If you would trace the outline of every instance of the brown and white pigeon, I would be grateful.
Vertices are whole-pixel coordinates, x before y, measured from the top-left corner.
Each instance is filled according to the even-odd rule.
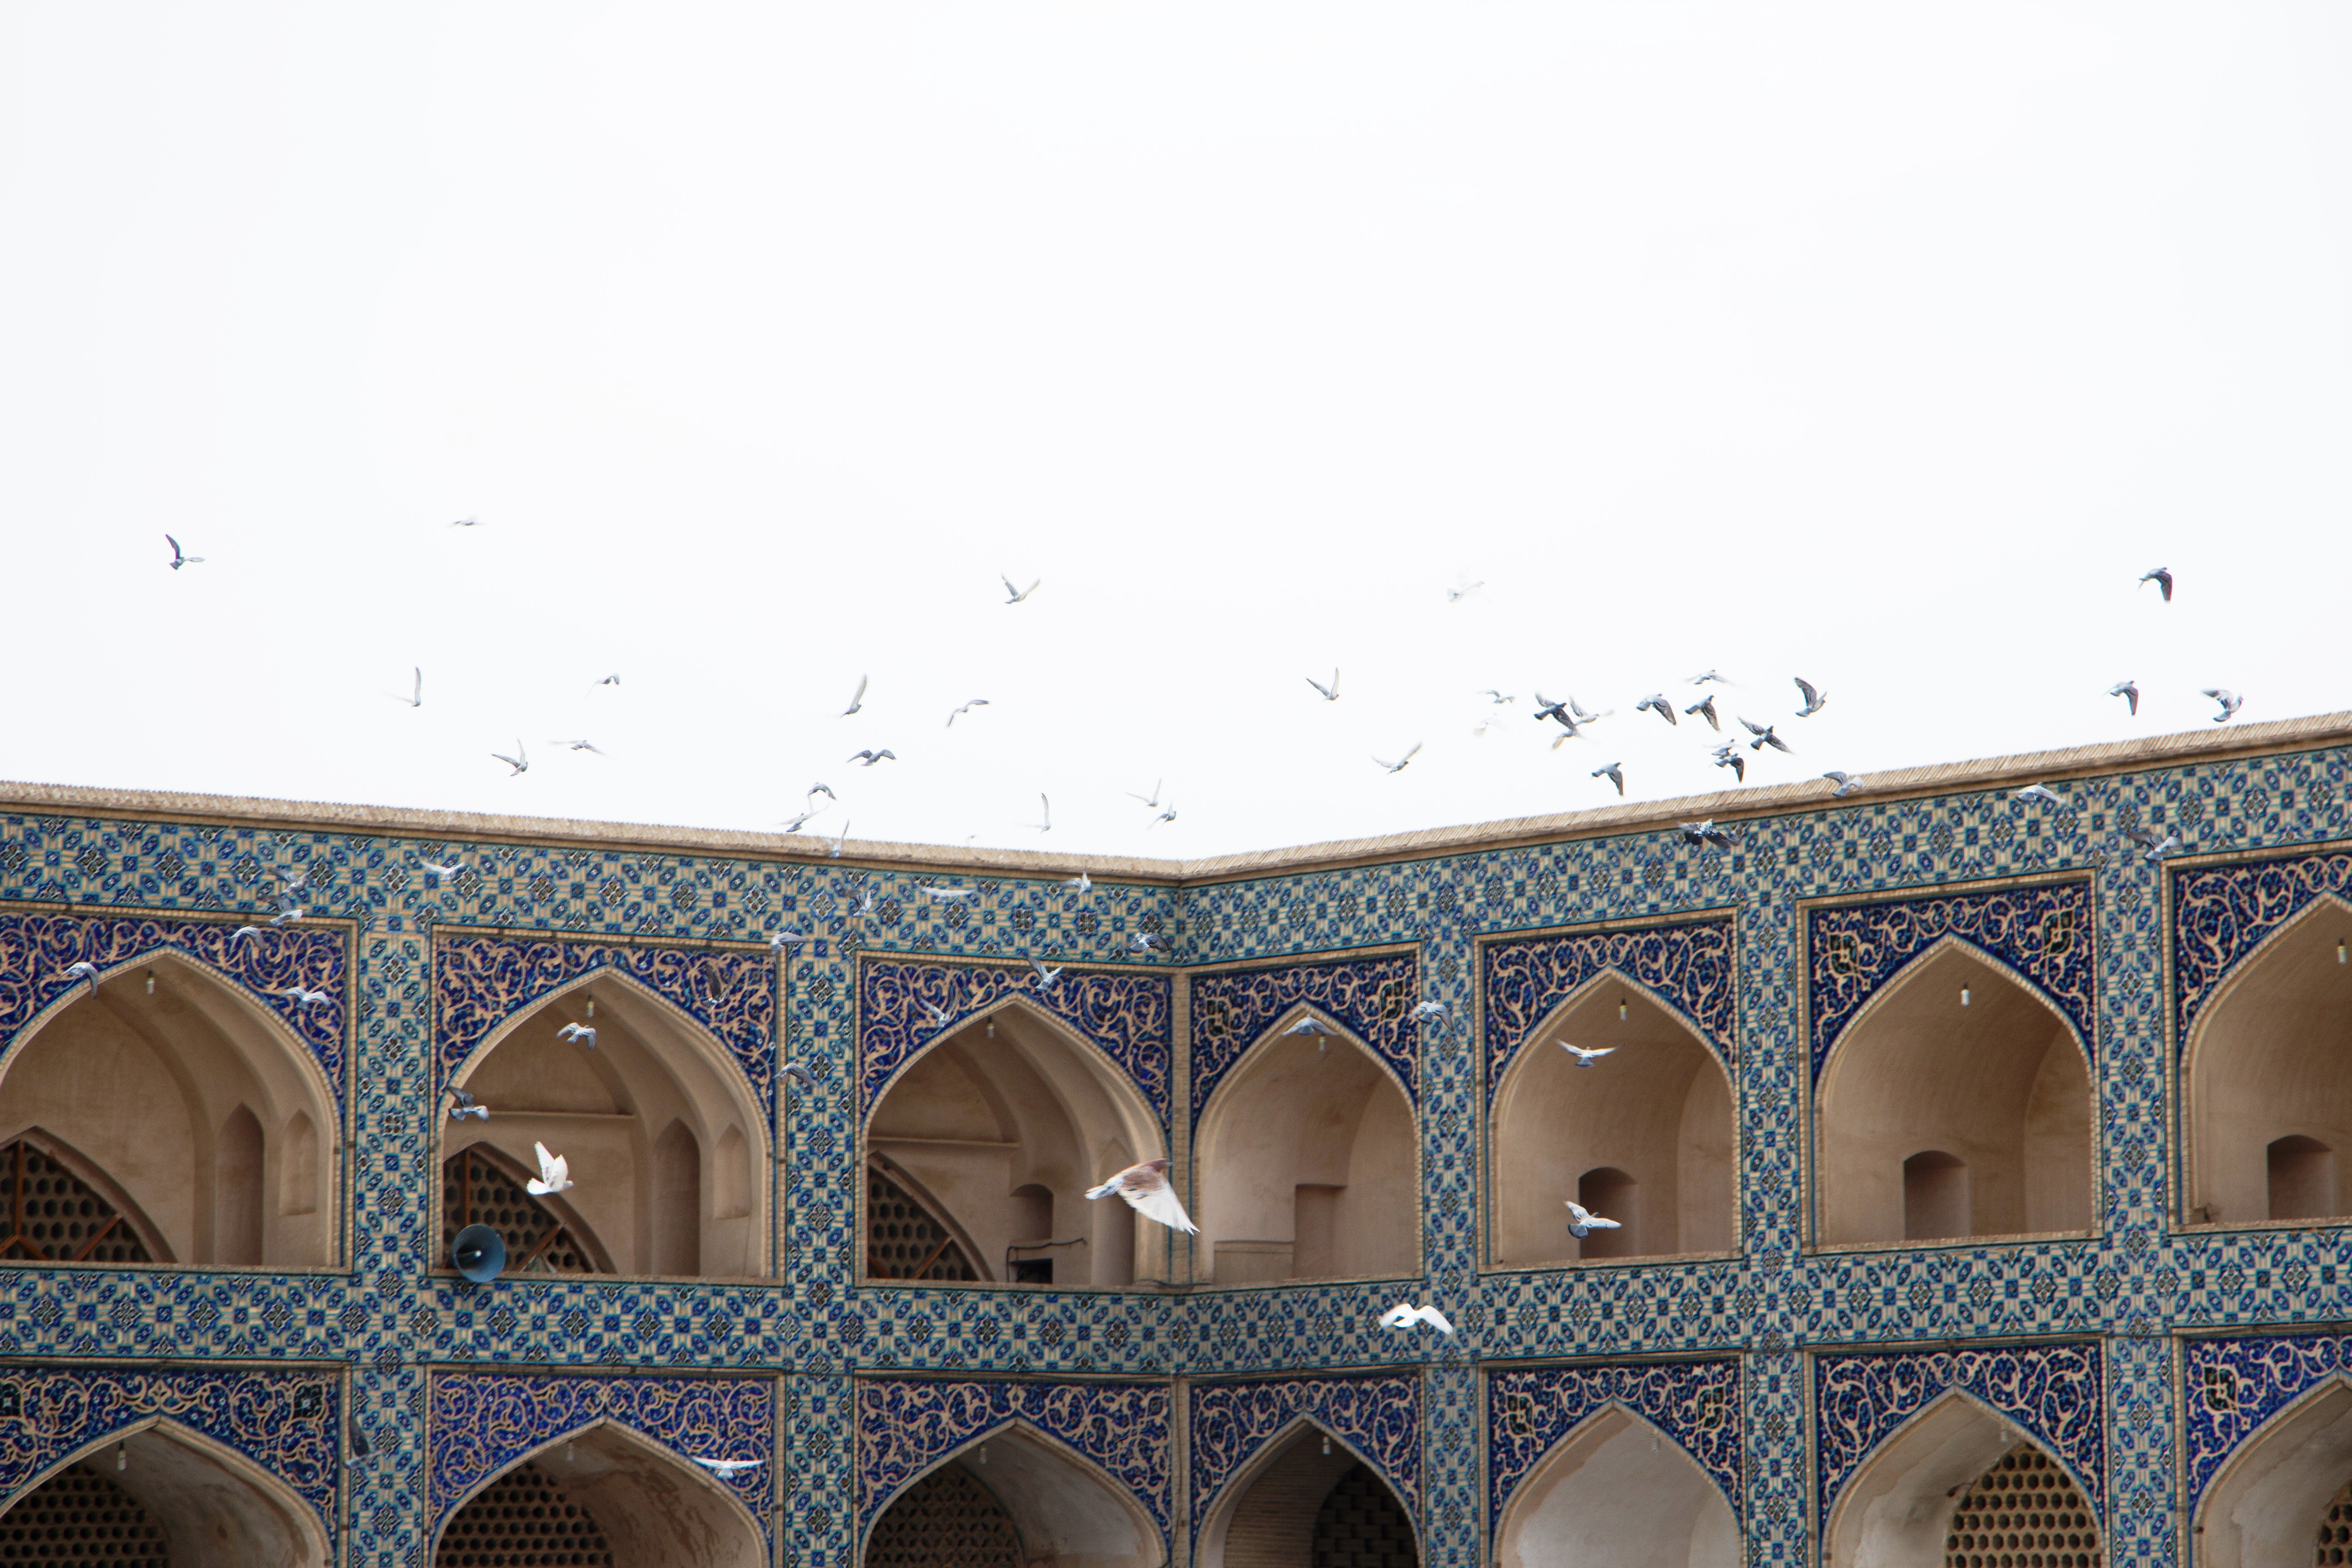
[[[1190,1219],[1166,1177],[1170,1160],[1160,1157],[1130,1166],[1085,1194],[1091,1201],[1117,1193],[1135,1210],[1172,1229],[1196,1235],[1198,1228]]]

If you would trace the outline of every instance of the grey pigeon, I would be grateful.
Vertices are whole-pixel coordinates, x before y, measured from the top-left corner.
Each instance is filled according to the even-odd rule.
[[[1678,726],[1678,721],[1673,704],[1666,700],[1662,693],[1652,693],[1634,705],[1634,711],[1654,710],[1672,726]]]
[[[1745,759],[1735,751],[1726,750],[1716,753],[1715,766],[1732,768],[1740,783],[1744,784]]]
[[[797,1062],[786,1062],[781,1069],[785,1076],[797,1080],[807,1089],[814,1091],[818,1088],[818,1080],[815,1075],[806,1067]]]
[[[187,564],[203,563],[205,558],[185,555],[175,539],[166,534],[167,542],[171,544],[173,557],[170,564],[171,568],[176,571]]]
[[[1817,712],[1825,705],[1826,693],[1817,689],[1801,678],[1792,678],[1799,688],[1805,705],[1795,715],[1801,718],[1809,717]]]
[[[2154,580],[2158,585],[2164,601],[2168,604],[2173,596],[2173,576],[2168,568],[2160,566],[2143,574],[2138,580],[2141,584]]]
[[[1688,840],[1723,849],[1732,847],[1732,839],[1727,832],[1715,825],[1711,818],[1696,822],[1682,824],[1680,830]]]
[[[883,760],[897,760],[895,752],[887,749],[878,750],[867,749],[853,754],[845,760],[858,763],[869,768]]]
[[[1703,700],[1683,710],[1685,715],[1697,715],[1705,718],[1711,727],[1719,732],[1721,728],[1714,694],[1708,694]]]
[[[2121,696],[2126,699],[2131,715],[2136,716],[2139,699],[2139,691],[2134,680],[2126,679],[2109,689],[2107,694],[2111,696]]]
[[[1625,794],[1625,784],[1622,771],[1622,763],[1612,763],[1601,768],[1593,770],[1590,777],[1606,777],[1613,782],[1621,797]]]
[[[1854,775],[1837,770],[1830,770],[1821,776],[1839,785],[1832,795],[1832,798],[1843,798],[1856,789],[1863,781],[1862,775]]]
[[[2202,693],[2217,701],[2221,707],[2221,711],[2211,721],[2216,723],[2222,723],[2231,720],[2242,705],[2244,698],[2224,688],[2203,689]]]
[[[1769,725],[1759,726],[1743,717],[1740,721],[1755,738],[1749,743],[1752,750],[1759,750],[1768,744],[1783,752],[1790,752],[1792,749],[1774,733],[1775,726]]]
[[[449,1119],[454,1121],[461,1121],[469,1118],[486,1121],[489,1115],[488,1108],[478,1104],[474,1096],[465,1089],[453,1088],[450,1091],[454,1101],[448,1111]]]

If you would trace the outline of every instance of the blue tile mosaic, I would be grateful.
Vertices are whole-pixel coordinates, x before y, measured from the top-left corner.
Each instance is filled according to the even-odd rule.
[[[1494,1539],[1512,1496],[1562,1441],[1596,1414],[1621,1405],[1674,1440],[1715,1481],[1736,1513],[1743,1506],[1740,1366],[1734,1359],[1527,1368],[1495,1373],[1487,1379],[1488,1533]]]
[[[1481,950],[1487,1100],[1490,1104],[1515,1057],[1551,1011],[1599,975],[1613,973],[1687,1021],[1697,1035],[1730,1067],[1737,1054],[1733,922],[1720,920],[1488,942]]]
[[[2352,1338],[2325,1333],[2188,1340],[2183,1353],[2185,1429],[2182,1437],[2188,1509],[2192,1517],[2209,1485],[2233,1456],[2279,1414],[2323,1384],[2352,1378]]]
[[[2174,868],[2168,875],[2175,923],[2173,942],[2177,1043],[2185,1047],[2192,1025],[2230,973],[2264,942],[2316,902],[2352,903],[2352,853],[2319,853],[2212,866]]]
[[[1394,1072],[1411,1102],[1419,1100],[1418,1025],[1412,1016],[1418,995],[1416,957],[1406,953],[1362,960],[1196,972],[1191,977],[1192,1115],[1196,1125],[1219,1083],[1264,1033],[1294,1007],[1305,1005],[1350,1031]]]
[[[1307,1421],[1337,1438],[1385,1480],[1412,1516],[1420,1516],[1423,1501],[1422,1379],[1415,1374],[1316,1378],[1196,1384],[1192,1389],[1188,1420],[1191,1453],[1191,1525],[1195,1535],[1225,1492],[1229,1481],[1270,1445]]]

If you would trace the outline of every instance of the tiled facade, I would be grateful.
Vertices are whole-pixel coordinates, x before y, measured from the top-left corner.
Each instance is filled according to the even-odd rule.
[[[2236,1452],[2299,1396],[2351,1373],[2346,1226],[2189,1226],[2177,1196],[2176,1058],[2200,1006],[2273,929],[2352,885],[2351,725],[2314,720],[2103,762],[2049,762],[1829,800],[1825,785],[1702,804],[1733,829],[1727,850],[1687,840],[1665,812],[1502,830],[1418,854],[1359,851],[1234,872],[1179,868],[1069,888],[1065,870],[992,874],[980,857],[861,863],[782,842],[727,852],[550,833],[335,826],[323,811],[120,799],[71,809],[0,789],[0,1060],[75,990],[68,964],[119,965],[166,948],[261,999],[309,1048],[348,1119],[341,1265],[302,1272],[11,1265],[0,1269],[0,1504],[131,1422],[163,1417],[242,1455],[313,1507],[340,1562],[382,1568],[428,1561],[431,1534],[472,1488],[588,1422],[612,1420],[684,1457],[767,1453],[774,1462],[726,1481],[782,1563],[845,1568],[887,1500],[947,1452],[1018,1421],[1126,1489],[1181,1563],[1223,1482],[1301,1419],[1318,1423],[1389,1481],[1419,1529],[1431,1567],[1483,1563],[1512,1490],[1588,1413],[1616,1401],[1686,1450],[1733,1507],[1748,1563],[1811,1564],[1840,1489],[1911,1415],[1954,1391],[2011,1421],[2068,1470],[2097,1510],[2112,1563],[2195,1562],[2189,1510]],[[1181,1172],[1203,1106],[1254,1039],[1305,1005],[1375,1051],[1412,1101],[1421,1142],[1423,1280],[1111,1291],[859,1282],[863,1122],[929,1030],[926,1003],[971,1017],[1019,996],[1060,1016],[1150,1109]],[[722,1044],[773,1122],[772,1278],[738,1282],[513,1278],[478,1287],[436,1270],[439,1086],[511,1017],[585,974],[618,973]],[[1826,1249],[1810,1244],[1809,1106],[1837,1032],[1911,961],[1948,938],[1972,944],[2073,1020],[2094,1063],[2096,1227],[2080,1237]],[[1736,1254],[1528,1270],[1485,1268],[1482,1142],[1492,1089],[1533,1020],[1606,969],[1685,1018],[1733,1072],[1739,1124]],[[1378,1311],[1408,1293],[1452,1314],[1454,1338],[1382,1331]],[[299,875],[310,916],[234,940]],[[2127,837],[2141,824],[2181,836],[2179,858],[2152,864]],[[967,905],[921,896],[941,868],[981,891]],[[2063,782],[2063,807],[2012,795],[2037,775]],[[761,937],[781,923],[814,938],[779,958]],[[1067,966],[1050,994],[1030,981],[1030,957]]]

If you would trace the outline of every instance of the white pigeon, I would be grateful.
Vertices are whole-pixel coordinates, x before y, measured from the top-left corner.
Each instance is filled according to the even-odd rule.
[[[1042,832],[1048,832],[1052,829],[1050,807],[1050,799],[1041,791],[1041,809],[1044,819],[1038,824],[1025,825]]]
[[[1066,881],[1066,885],[1077,890],[1082,899],[1090,892],[1093,885],[1089,875],[1083,870],[1078,876]]]
[[[2023,787],[2014,792],[2013,798],[2021,800],[2036,800],[2062,807],[2067,804],[2065,797],[2042,784],[2035,783]]]
[[[394,699],[403,701],[413,708],[421,708],[421,689],[422,684],[421,667],[413,667],[413,689],[410,697],[404,699]]]
[[[331,1000],[331,994],[325,991],[309,990],[297,984],[279,989],[277,994],[289,997],[303,1006],[316,1005]]]
[[[237,928],[232,937],[232,942],[240,941],[249,937],[262,934],[262,927],[248,924]]]
[[[975,699],[963,703],[950,711],[947,721],[947,727],[951,727],[956,718],[969,711],[974,707],[990,705],[989,700],[984,699]]]
[[[521,742],[518,739],[516,754],[512,756],[501,753],[491,753],[495,759],[507,763],[512,770],[510,777],[519,776],[529,770],[527,752]]]
[[[1063,972],[1063,966],[1046,967],[1033,957],[1027,961],[1036,975],[1036,988],[1040,990],[1050,989],[1057,981]]]
[[[851,700],[839,716],[847,716],[855,714],[861,710],[863,698],[868,686],[868,676],[861,674]]]
[[[927,1000],[923,1000],[922,1005],[929,1014],[935,1027],[942,1027],[951,1021],[952,1015],[947,1010]]]
[[[2244,698],[2224,688],[2202,689],[2201,694],[2214,700],[2220,706],[2221,711],[2213,717],[2212,722],[2221,723],[2230,721],[2242,706]]]
[[[696,1458],[691,1461],[722,1478],[730,1479],[735,1476],[763,1466],[767,1461],[763,1458],[738,1459],[724,1459]]]
[[[1593,1214],[1571,1199],[1565,1203],[1571,1213],[1571,1222],[1570,1228],[1571,1235],[1580,1239],[1588,1237],[1592,1230],[1621,1228],[1620,1222]]]
[[[99,973],[95,965],[86,961],[71,964],[67,971],[68,975],[87,982],[94,994],[99,983]]]
[[[849,819],[845,818],[840,835],[833,840],[828,854],[828,858],[839,858],[845,846],[849,829]]]
[[[419,871],[445,878],[456,875],[464,868],[462,862],[448,863],[445,865],[427,862],[420,862],[418,868]]]
[[[1403,770],[1422,748],[1423,742],[1416,742],[1398,761],[1391,763],[1375,756],[1371,759],[1388,773],[1392,774]]]
[[[1026,600],[1042,584],[1042,577],[1035,579],[1025,588],[1016,589],[1009,576],[999,573],[1008,594],[1007,604],[1015,605]]]
[[[1416,1020],[1443,1016],[1447,1012],[1446,1005],[1439,1001],[1431,1000],[1423,1002],[1416,1005],[1410,1016]]]
[[[1416,1306],[1408,1301],[1398,1303],[1382,1315],[1380,1321],[1382,1326],[1393,1330],[1408,1330],[1417,1323],[1425,1323],[1450,1336],[1454,1331],[1452,1324],[1443,1312],[1433,1305]]]
[[[1171,1162],[1162,1157],[1130,1166],[1085,1194],[1090,1201],[1116,1193],[1137,1211],[1171,1229],[1195,1234],[1199,1228],[1191,1221],[1165,1176]]]
[[[1283,1032],[1287,1036],[1323,1036],[1334,1033],[1318,1018],[1310,1015],[1306,1016]]]
[[[1590,1068],[1597,1058],[1612,1053],[1619,1047],[1584,1048],[1563,1040],[1556,1043],[1576,1058],[1575,1065],[1580,1068]]]
[[[935,901],[947,901],[969,899],[974,897],[979,889],[948,888],[932,885],[924,885],[921,890]]]
[[[1339,675],[1339,669],[1335,668],[1333,678],[1328,685],[1317,681],[1311,677],[1306,678],[1307,681],[1327,701],[1337,700],[1339,696],[1338,687]]]
[[[531,1195],[549,1195],[572,1188],[575,1184],[569,1177],[568,1159],[551,1153],[542,1142],[534,1142],[534,1149],[541,1174],[526,1182],[526,1189]]]
[[[768,942],[772,949],[780,951],[786,947],[803,943],[810,940],[808,936],[787,928],[781,928],[768,935]]]
[[[596,1048],[597,1032],[595,1028],[574,1022],[566,1024],[557,1032],[561,1038],[583,1044],[590,1049]]]

